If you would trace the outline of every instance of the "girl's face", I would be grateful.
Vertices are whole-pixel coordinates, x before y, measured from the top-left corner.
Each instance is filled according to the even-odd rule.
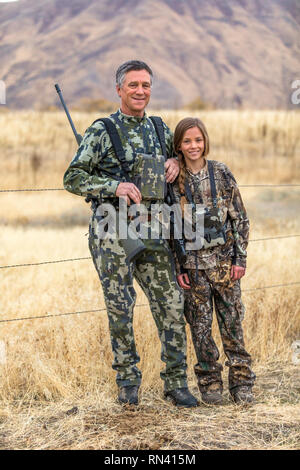
[[[198,127],[194,127],[187,130],[184,135],[181,143],[178,150],[181,150],[187,164],[190,162],[194,162],[199,159],[201,159],[204,151],[205,145],[204,137],[202,133]]]

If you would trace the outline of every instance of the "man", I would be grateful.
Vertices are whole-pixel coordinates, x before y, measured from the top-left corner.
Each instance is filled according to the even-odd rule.
[[[136,298],[133,282],[134,277],[148,297],[153,317],[157,326],[162,348],[161,358],[167,364],[161,376],[164,381],[164,395],[178,406],[188,407],[197,406],[198,402],[188,390],[186,376],[186,347],[185,324],[183,312],[183,295],[177,284],[171,252],[165,239],[143,239],[145,248],[132,262],[128,260],[122,242],[119,238],[100,237],[101,220],[94,209],[90,224],[89,248],[102,285],[108,315],[112,347],[114,357],[113,368],[117,371],[118,399],[120,403],[138,404],[138,391],[141,381],[141,373],[136,365],[139,361],[133,334],[133,310]],[[159,160],[151,158],[162,154],[159,140],[152,122],[144,112],[150,98],[152,82],[152,72],[148,65],[140,61],[129,61],[119,67],[116,74],[116,89],[121,101],[120,109],[109,117],[116,129],[125,153],[126,167],[129,173],[124,172],[124,166],[119,159],[103,121],[98,120],[89,127],[76,154],[64,176],[64,185],[66,190],[79,195],[92,197],[98,201],[93,208],[103,202],[112,204],[117,208],[119,203],[118,198],[125,198],[128,204],[139,204],[143,201],[149,210],[152,201],[145,201],[141,190],[132,180],[133,169],[139,157],[142,163],[152,161],[156,164]],[[164,135],[169,158],[164,164],[166,182],[173,182],[179,171],[178,161],[173,157],[171,132],[164,123]],[[157,179],[157,194],[161,194],[158,177]],[[156,198],[155,203],[164,201]]]

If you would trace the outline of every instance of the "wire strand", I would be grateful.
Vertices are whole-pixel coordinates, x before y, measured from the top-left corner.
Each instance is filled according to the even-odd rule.
[[[254,239],[250,239],[249,242],[266,241],[266,240],[283,239],[288,238],[299,237],[300,235],[300,234],[297,234],[293,235],[287,235],[271,237],[263,238]]]
[[[72,312],[62,313],[58,314],[42,315],[30,317],[24,317],[9,319],[4,319],[0,320],[0,323],[14,322],[17,321],[30,320],[56,317],[72,315],[77,315],[85,313],[92,313],[106,311],[106,307],[101,309],[85,310],[86,311]],[[290,283],[274,285],[261,287],[253,288],[242,290],[242,292],[247,292],[272,288],[283,287],[298,285],[300,284],[300,282],[292,282],[294,283]],[[138,307],[142,307],[150,305],[148,304],[139,304],[135,306]]]
[[[38,189],[12,189],[0,190],[0,193],[13,192],[34,192],[51,191],[65,191],[65,189],[63,188],[42,188]]]
[[[4,269],[20,267],[38,266],[42,265],[59,263],[68,262],[87,260],[91,259],[91,257],[81,257],[77,258],[67,259],[48,261],[33,263],[26,263],[22,264],[8,265],[0,266],[0,269]],[[279,236],[263,238],[255,239],[250,239],[249,242],[265,241],[267,240],[282,239],[289,238],[300,237],[300,234],[295,234],[293,235]]]
[[[281,284],[268,286],[260,287],[245,289],[242,290],[242,292],[247,292],[259,290],[263,290],[266,289],[279,287],[292,286],[300,284],[300,282],[295,282],[291,283]]]
[[[38,266],[40,265],[51,264],[67,262],[78,261],[91,259],[91,257],[83,257],[81,258],[65,259],[61,260],[57,260],[41,262],[36,263],[18,264],[14,265],[0,266],[0,269],[14,268],[19,267]]]
[[[67,191],[63,188],[37,188],[39,189],[33,188],[27,188],[25,189],[0,189],[0,193],[19,192],[34,192],[53,191]],[[300,187],[300,183],[298,184],[268,184],[262,183],[264,184],[260,184],[238,185],[240,188],[244,187],[296,187]]]
[[[69,312],[57,314],[42,315],[38,316],[26,317],[17,318],[0,320],[0,323],[5,322],[10,322],[26,320],[38,319],[64,316],[73,315],[77,315],[87,313],[92,313],[106,311],[106,307],[101,309],[97,309],[80,311],[76,312]],[[135,306],[138,307],[148,306],[148,304],[139,304]]]
[[[240,187],[299,187],[300,185],[300,184],[252,184],[248,185],[237,185]]]

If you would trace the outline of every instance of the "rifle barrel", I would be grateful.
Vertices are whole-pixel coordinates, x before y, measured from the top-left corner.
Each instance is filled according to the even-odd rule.
[[[67,107],[63,98],[61,90],[58,84],[55,84],[55,88],[59,96],[61,102],[66,114],[73,132],[76,139],[78,145],[80,145],[82,138],[76,131],[76,129],[73,122]]]

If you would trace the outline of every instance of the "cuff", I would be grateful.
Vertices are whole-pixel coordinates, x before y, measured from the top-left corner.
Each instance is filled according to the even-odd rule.
[[[110,190],[111,190],[113,195],[115,196],[116,195],[116,191],[121,181],[119,181],[115,180],[111,182],[110,185]]]
[[[232,265],[238,266],[246,268],[246,264],[247,264],[246,258],[242,258],[234,257],[232,259]]]

